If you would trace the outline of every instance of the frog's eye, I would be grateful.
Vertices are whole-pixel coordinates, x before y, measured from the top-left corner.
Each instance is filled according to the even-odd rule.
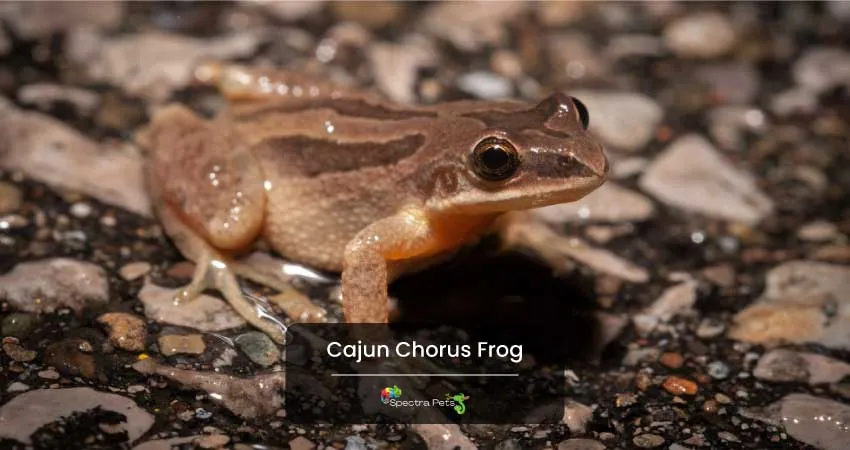
[[[589,113],[585,105],[575,97],[570,97],[575,105],[579,115],[580,120],[584,129],[587,129],[589,125]]]
[[[511,177],[519,167],[520,159],[516,149],[508,141],[498,138],[487,138],[480,142],[475,148],[473,152],[473,169],[476,174],[483,179],[490,181],[502,181]]]

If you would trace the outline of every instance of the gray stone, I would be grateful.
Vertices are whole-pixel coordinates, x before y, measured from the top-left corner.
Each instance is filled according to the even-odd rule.
[[[78,313],[88,306],[94,307],[105,304],[109,301],[109,288],[105,271],[99,266],[86,262],[65,258],[54,258],[42,260],[20,263],[9,272],[0,276],[0,300],[9,302],[15,309],[35,313],[49,313],[63,307],[68,307]]]
[[[800,343],[819,343],[829,348],[850,349],[850,267],[811,261],[797,260],[782,264],[770,270],[766,276],[765,291],[753,304],[738,313],[734,319],[734,325],[729,331],[729,336],[734,339],[761,344],[774,344],[779,342]]]
[[[563,441],[558,444],[558,450],[605,450],[606,446],[602,443],[596,440],[590,439],[574,438]]]
[[[708,140],[698,134],[689,134],[679,138],[668,146],[653,162],[639,180],[639,187],[665,204],[711,217],[751,224],[758,223],[774,210],[774,202],[759,189],[753,176],[736,168],[721,155]]]
[[[26,176],[56,188],[77,191],[93,197],[107,204],[117,206],[144,216],[151,216],[150,201],[145,188],[143,173],[143,156],[133,147],[125,145],[113,147],[109,145],[99,145],[58,120],[38,113],[19,110],[11,106],[0,107],[0,167],[23,172]]]
[[[558,204],[532,210],[533,214],[545,221],[550,223],[559,224],[570,222],[639,222],[649,219],[655,212],[655,207],[651,200],[639,193],[629,190],[609,181],[596,190],[577,202]]]
[[[154,423],[154,416],[140,408],[130,399],[116,394],[99,392],[87,387],[77,387],[61,389],[45,389],[30,391],[17,396],[0,407],[0,437],[12,439],[25,444],[31,444],[30,436],[42,426],[69,416],[76,412],[84,412],[98,407],[104,410],[116,412],[126,417],[126,422],[118,423],[118,427],[127,432],[129,442],[133,442],[140,438]]]
[[[698,58],[713,58],[722,56],[730,51],[734,46],[737,40],[736,31],[726,16],[719,13],[706,11],[693,13],[675,20],[666,26],[663,32],[663,38],[666,46],[679,56]]]
[[[274,364],[280,360],[281,355],[280,351],[274,343],[266,334],[259,332],[247,332],[235,338],[236,344],[248,357],[253,362],[264,367],[268,367]]]
[[[148,282],[143,287],[139,293],[139,299],[144,303],[146,316],[154,321],[192,328],[207,332],[220,331],[244,326],[247,322],[240,316],[225,302],[217,298],[203,294],[190,302],[175,304],[174,299],[177,290],[164,288]]]
[[[842,361],[819,354],[801,352],[785,349],[775,349],[763,355],[752,372],[755,377],[762,380],[778,382],[807,382],[811,384],[834,383],[839,381],[846,376],[850,375],[850,365]]]

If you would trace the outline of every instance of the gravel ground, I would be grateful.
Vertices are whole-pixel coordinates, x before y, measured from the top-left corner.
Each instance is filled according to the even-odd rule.
[[[243,1],[210,3],[4,2],[0,7],[0,325],[0,448],[206,448],[379,449],[449,448],[668,449],[729,448],[850,449],[850,61],[850,2],[714,3],[673,2],[438,3],[332,3]],[[318,71],[345,83],[373,86],[400,103],[430,103],[463,98],[521,98],[532,101],[555,89],[568,91],[589,106],[592,132],[604,142],[613,166],[611,181],[579,203],[537,209],[543,233],[560,232],[573,242],[557,272],[529,251],[499,252],[487,243],[455,263],[400,280],[390,288],[403,315],[421,318],[460,313],[479,318],[519,311],[546,319],[538,334],[522,336],[539,358],[551,353],[567,359],[568,397],[562,421],[548,425],[295,425],[284,418],[280,391],[284,378],[278,348],[212,295],[176,310],[170,303],[172,290],[188,280],[193,271],[153,219],[141,176],[142,155],[133,143],[133,133],[165,102],[178,100],[207,115],[219,110],[223,101],[215,92],[189,85],[192,65],[207,58]],[[340,317],[336,285],[295,280],[334,317]]]

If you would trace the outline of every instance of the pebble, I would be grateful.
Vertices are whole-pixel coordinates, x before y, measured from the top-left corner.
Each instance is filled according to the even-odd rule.
[[[30,386],[27,385],[23,383],[15,381],[15,382],[10,383],[7,388],[7,392],[12,393],[24,392],[30,389]]]
[[[457,85],[459,89],[478,98],[492,100],[505,99],[511,97],[513,90],[513,86],[510,80],[499,75],[485,71],[476,71],[465,74],[458,78]]]
[[[124,279],[128,281],[132,281],[137,279],[148,274],[152,269],[150,264],[146,262],[134,262],[126,264],[119,269],[119,275]]]
[[[46,364],[54,367],[61,373],[67,376],[81,376],[88,379],[94,378],[96,374],[96,364],[94,356],[91,354],[92,350],[91,344],[87,341],[77,338],[71,338],[53,343],[46,348],[44,360]]]
[[[303,436],[299,436],[289,442],[289,448],[292,450],[311,450],[316,448],[316,445],[311,441]]]
[[[718,437],[724,441],[731,442],[740,442],[739,438],[733,434],[727,431],[721,431],[719,432],[718,433]]]
[[[698,392],[698,387],[696,383],[690,380],[684,378],[673,376],[667,376],[661,386],[668,392],[674,395],[694,395]]]
[[[847,444],[848,429],[847,425],[850,421],[850,406],[828,399],[800,393],[793,393],[762,409],[767,414],[764,418],[758,415],[753,417],[770,424],[777,423],[784,425],[786,432],[793,438],[822,450],[846,450]]]
[[[761,81],[759,73],[752,65],[739,63],[724,63],[707,65],[699,68],[695,75],[696,79],[711,86],[714,95],[720,98],[724,104],[748,105],[756,99],[761,85]]]
[[[760,110],[749,106],[737,105],[728,105],[715,108],[708,113],[710,135],[722,148],[741,151],[746,147],[745,132],[761,133],[769,126],[765,114]]]
[[[37,352],[25,348],[19,344],[15,338],[4,338],[3,340],[2,347],[3,351],[12,359],[19,362],[29,362],[36,358]]]
[[[75,218],[83,219],[89,216],[92,212],[92,207],[87,203],[80,202],[76,202],[71,205],[70,212]]]
[[[777,382],[807,382],[812,385],[838,382],[846,376],[850,376],[850,364],[827,356],[811,353],[799,352],[786,349],[775,349],[763,355],[752,372],[755,377],[762,380]]]
[[[800,87],[793,87],[793,88],[780,92],[774,95],[769,104],[770,110],[776,115],[782,117],[786,117],[793,114],[812,114],[816,112],[818,108],[819,102],[817,94],[811,90]]]
[[[669,368],[676,369],[681,368],[684,363],[684,357],[680,353],[670,352],[665,352],[660,356],[659,361],[661,364]]]
[[[67,307],[78,313],[87,307],[94,307],[106,304],[109,299],[109,289],[105,271],[99,266],[86,262],[65,258],[53,258],[19,263],[9,272],[0,276],[0,301],[7,301],[17,310],[34,313],[51,313],[60,308]]]
[[[221,434],[214,434],[210,435],[204,436],[195,441],[195,444],[201,448],[206,449],[213,449],[222,448],[230,442],[230,438],[228,436]]]
[[[425,12],[420,23],[427,32],[439,38],[447,40],[460,50],[466,52],[477,52],[487,45],[497,45],[508,38],[506,24],[516,19],[529,5],[519,2],[490,2],[486,3],[468,2],[439,2],[430,6]]]
[[[546,222],[559,225],[564,223],[579,222],[586,223],[603,222],[610,223],[633,222],[642,222],[653,216],[655,212],[654,204],[646,196],[609,181],[577,202],[559,204],[533,209],[532,214]]]
[[[18,338],[23,338],[30,334],[35,325],[35,315],[24,313],[10,313],[4,317],[0,323],[0,329],[3,336],[10,336]]]
[[[0,216],[0,231],[12,229],[12,230],[25,228],[29,225],[29,221],[24,217],[18,214],[10,214],[8,215]]]
[[[714,58],[722,56],[730,52],[735,45],[737,40],[736,31],[726,16],[715,12],[697,12],[675,20],[665,27],[663,34],[663,39],[666,46],[679,56],[687,58]]]
[[[364,439],[358,436],[347,436],[346,439],[346,444],[343,450],[369,450],[365,443]]]
[[[287,1],[283,2],[275,0],[239,0],[239,3],[250,8],[258,8],[274,17],[283,21],[289,23],[304,19],[314,15],[320,11],[325,6],[323,1]]]
[[[73,191],[88,195],[104,203],[122,208],[144,216],[151,216],[150,200],[144,185],[143,172],[143,159],[138,150],[125,144],[99,144],[58,120],[42,114],[9,107],[0,109],[0,135],[17,137],[0,154],[0,167],[21,172],[28,177],[62,190]]]
[[[585,34],[578,32],[560,32],[548,37],[548,53],[556,79],[563,83],[573,83],[577,80],[598,78],[604,76],[610,72],[609,62],[600,57],[599,50],[594,42]],[[591,124],[594,120],[591,115]]]
[[[186,87],[192,82],[195,65],[204,60],[225,61],[253,54],[269,35],[264,29],[248,30],[205,39],[157,31],[152,31],[107,38],[89,29],[72,30],[66,39],[66,53],[71,62],[84,69],[91,79],[120,86],[126,94],[156,101],[165,101],[173,91]]]
[[[247,332],[235,338],[236,344],[248,357],[253,362],[264,367],[268,367],[279,361],[281,356],[280,351],[271,339],[265,334],[261,332]]]
[[[636,348],[629,351],[623,359],[621,363],[623,366],[632,367],[642,363],[650,363],[656,361],[660,355],[660,350],[655,347],[644,347],[642,348]]]
[[[156,374],[177,382],[188,388],[198,389],[211,394],[216,394],[214,398],[235,414],[246,419],[272,415],[282,407],[283,399],[280,393],[284,385],[284,372],[275,372],[244,378],[213,372],[201,372],[182,369],[159,364],[150,358],[138,362],[133,365],[134,369],[143,374]]]
[[[662,55],[664,51],[663,45],[660,39],[654,35],[642,34],[618,34],[610,38],[608,44],[603,51],[603,54],[606,58],[614,61],[628,57],[658,57]]]
[[[825,7],[830,17],[834,17],[845,22],[850,21],[850,2],[842,1],[830,1],[825,4]]]
[[[60,2],[48,8],[39,3],[21,2],[5,2],[0,8],[0,15],[15,33],[18,38],[26,40],[35,40],[49,37],[54,33],[67,31],[79,27],[91,27],[101,29],[113,29],[119,26],[124,16],[125,4],[119,1],[103,1],[96,4],[86,4],[78,5]]]
[[[38,376],[41,378],[51,380],[56,380],[60,378],[60,374],[54,370],[52,369],[46,369],[48,370],[43,370],[38,372]]]
[[[396,102],[404,104],[412,104],[416,99],[414,90],[420,68],[436,65],[438,61],[438,54],[430,41],[420,38],[411,37],[398,43],[392,43],[382,42],[371,45],[368,50],[367,57],[370,63],[374,74],[376,86],[389,97]]]
[[[661,436],[654,434],[648,434],[642,434],[634,437],[632,441],[637,447],[642,448],[655,448],[660,446],[665,443],[665,439]]]
[[[147,432],[154,422],[153,416],[137,406],[133,400],[116,394],[99,392],[87,387],[72,387],[74,388],[32,390],[15,397],[0,407],[0,437],[15,440],[27,445],[32,444],[31,437],[38,429],[46,425],[77,413],[83,413],[96,408],[122,415],[125,419],[116,425],[126,432],[129,442],[134,442]]]
[[[774,202],[759,189],[753,176],[734,167],[721,155],[707,139],[697,134],[688,134],[679,138],[669,145],[650,165],[639,180],[639,187],[662,202],[670,206],[706,215],[710,217],[740,222],[750,225],[756,224],[774,211]]]
[[[493,72],[509,79],[517,79],[522,75],[523,71],[522,62],[519,56],[514,52],[507,50],[495,50],[491,56],[490,63]]]
[[[599,272],[608,274],[624,280],[636,283],[645,283],[649,278],[649,274],[647,270],[630,262],[603,248],[596,248],[577,238],[572,238],[570,249],[565,249],[570,257],[581,263],[586,265]]]
[[[375,2],[364,8],[363,4],[355,2],[334,2],[332,5],[332,10],[335,16],[342,22],[355,22],[366,26],[370,28],[376,29],[388,26],[400,19],[404,13],[406,5],[401,3],[389,2]]]
[[[728,377],[730,373],[730,368],[726,363],[719,361],[714,361],[707,366],[707,370],[709,375],[713,378],[718,379],[724,379]]]
[[[773,268],[767,273],[764,292],[754,303],[738,313],[733,320],[734,324],[727,334],[733,339],[752,343],[765,344],[782,342],[799,343],[814,342],[834,349],[850,349],[850,267],[814,261],[797,260],[787,262]]]
[[[8,182],[0,181],[0,215],[14,212],[18,210],[22,203],[22,194],[16,186]]]
[[[137,316],[126,313],[107,313],[102,315],[98,318],[98,322],[107,326],[109,333],[109,338],[111,343],[119,348],[133,352],[140,352],[144,350],[148,334],[145,320]]]
[[[793,76],[798,85],[811,92],[818,94],[823,93],[841,85],[850,86],[850,52],[842,48],[836,47],[812,47],[807,49],[794,64],[791,70]]]
[[[721,335],[725,331],[726,327],[725,323],[715,319],[708,318],[704,318],[700,323],[696,331],[696,335],[700,338],[705,339],[711,339]]]
[[[87,116],[91,114],[100,103],[100,98],[98,94],[92,91],[75,87],[49,83],[33,83],[22,86],[18,91],[18,98],[21,103],[35,105],[43,110],[47,110],[55,104],[59,102],[66,102],[72,104],[80,114]]]
[[[664,116],[663,109],[655,100],[648,96],[638,93],[623,91],[578,89],[570,93],[584,103],[590,112],[589,131],[599,137],[605,145],[614,149],[631,152],[640,151],[654,136],[657,128]]]
[[[797,232],[797,237],[802,240],[812,242],[822,242],[829,241],[835,238],[839,235],[837,225],[831,222],[818,220],[806,224],[799,228]]]
[[[241,327],[246,324],[245,320],[240,316],[226,303],[218,298],[203,294],[190,302],[175,304],[173,300],[177,290],[164,288],[146,281],[138,295],[145,307],[145,314],[148,318],[157,322],[192,328],[205,332],[212,332]]]
[[[688,280],[681,283],[669,287],[649,306],[633,317],[633,322],[637,330],[640,334],[645,335],[653,331],[658,324],[664,322],[668,322],[676,316],[691,309],[696,302],[696,291],[697,283],[692,280]]]
[[[587,425],[592,418],[593,414],[593,408],[572,400],[568,400],[565,402],[564,413],[562,423],[566,424],[572,434],[580,435],[585,433]]]
[[[454,450],[473,450],[477,448],[465,435],[457,424],[423,424],[413,423],[409,427],[421,436],[425,442],[426,448],[432,449],[443,448],[451,448]]]
[[[171,356],[177,354],[203,354],[206,348],[202,335],[196,334],[190,335],[164,335],[159,337],[157,341],[160,352],[166,356]]]
[[[557,450],[605,450],[607,447],[601,442],[591,439],[577,438],[573,438],[560,442],[557,447]]]

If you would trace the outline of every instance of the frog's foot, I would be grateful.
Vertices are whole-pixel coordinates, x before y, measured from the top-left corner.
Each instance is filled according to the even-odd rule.
[[[284,343],[285,328],[271,311],[258,302],[253,302],[245,298],[235,275],[234,264],[211,249],[205,249],[200,251],[196,260],[196,267],[191,283],[176,291],[175,302],[185,302],[195,300],[205,289],[213,289],[219,292],[237,312],[249,323],[270,336],[274,340],[280,344]]]
[[[373,94],[361,91],[355,88],[336,84],[313,74],[281,71],[272,68],[252,67],[231,63],[209,61],[197,65],[194,71],[194,81],[200,85],[215,86],[229,101],[239,101],[260,100],[273,98],[297,100],[307,98],[336,98],[344,94],[348,98],[362,97],[366,98]]]
[[[235,261],[230,264],[233,272],[238,276],[278,291],[278,293],[267,297],[283,311],[285,315],[297,321],[304,322],[320,322],[324,320],[328,312],[323,308],[315,304],[305,295],[296,289],[286,281],[272,275],[267,274],[243,261]]]

